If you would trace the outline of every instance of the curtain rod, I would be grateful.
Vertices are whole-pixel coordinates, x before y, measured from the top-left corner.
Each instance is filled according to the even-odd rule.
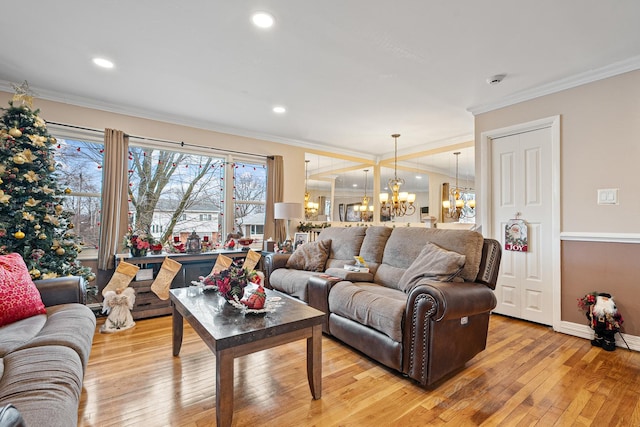
[[[183,147],[188,146],[199,148],[209,149],[222,152],[234,154],[238,154],[255,157],[273,159],[275,156],[268,156],[234,150],[224,149],[213,147],[208,147],[189,143],[154,138],[131,135],[125,133],[126,137],[149,141],[166,143],[176,145]],[[99,133],[104,133],[104,130],[73,125],[50,121],[46,123],[60,126],[87,131]]]

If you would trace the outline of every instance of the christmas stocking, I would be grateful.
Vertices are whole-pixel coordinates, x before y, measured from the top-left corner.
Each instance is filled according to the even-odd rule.
[[[103,296],[109,291],[115,291],[119,288],[123,289],[127,287],[139,269],[139,267],[135,265],[128,263],[124,261],[120,261],[112,277],[109,282],[106,286],[102,291]]]
[[[183,265],[167,257],[162,264],[161,268],[151,286],[151,290],[162,300],[167,300],[169,297],[169,289],[172,281]]]

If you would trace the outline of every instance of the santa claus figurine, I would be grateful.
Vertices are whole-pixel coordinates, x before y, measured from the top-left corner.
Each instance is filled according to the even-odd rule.
[[[620,329],[623,320],[621,315],[618,311],[614,301],[609,293],[593,293],[585,296],[582,300],[581,306],[586,312],[586,316],[589,321],[590,326],[595,332],[594,338],[591,342],[591,345],[601,347],[607,351],[614,351],[616,348],[615,339],[615,335]]]

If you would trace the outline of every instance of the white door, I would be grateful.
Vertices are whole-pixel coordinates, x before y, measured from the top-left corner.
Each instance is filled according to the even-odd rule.
[[[494,238],[502,242],[503,249],[500,273],[496,288],[497,306],[495,312],[544,324],[553,325],[554,313],[553,242],[552,224],[553,220],[552,197],[554,191],[552,175],[552,135],[551,126],[519,133],[490,139],[492,196],[491,203],[491,229]],[[504,251],[505,227],[508,221],[516,218],[523,219],[528,225],[528,252]]]

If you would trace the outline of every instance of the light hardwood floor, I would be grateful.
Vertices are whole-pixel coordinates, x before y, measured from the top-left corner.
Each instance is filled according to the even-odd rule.
[[[614,353],[590,346],[590,341],[553,332],[550,328],[493,314],[490,324],[488,348],[468,363],[465,369],[432,389],[424,389],[331,338],[323,337],[323,399],[312,401],[306,376],[306,342],[302,341],[242,357],[235,361],[234,426],[413,426],[436,425],[467,426],[555,426],[640,426],[640,353],[618,348]],[[134,329],[115,334],[96,334],[85,378],[79,413],[79,427],[125,426],[215,426],[215,358],[187,323],[180,357],[171,356],[171,316],[138,321]]]

